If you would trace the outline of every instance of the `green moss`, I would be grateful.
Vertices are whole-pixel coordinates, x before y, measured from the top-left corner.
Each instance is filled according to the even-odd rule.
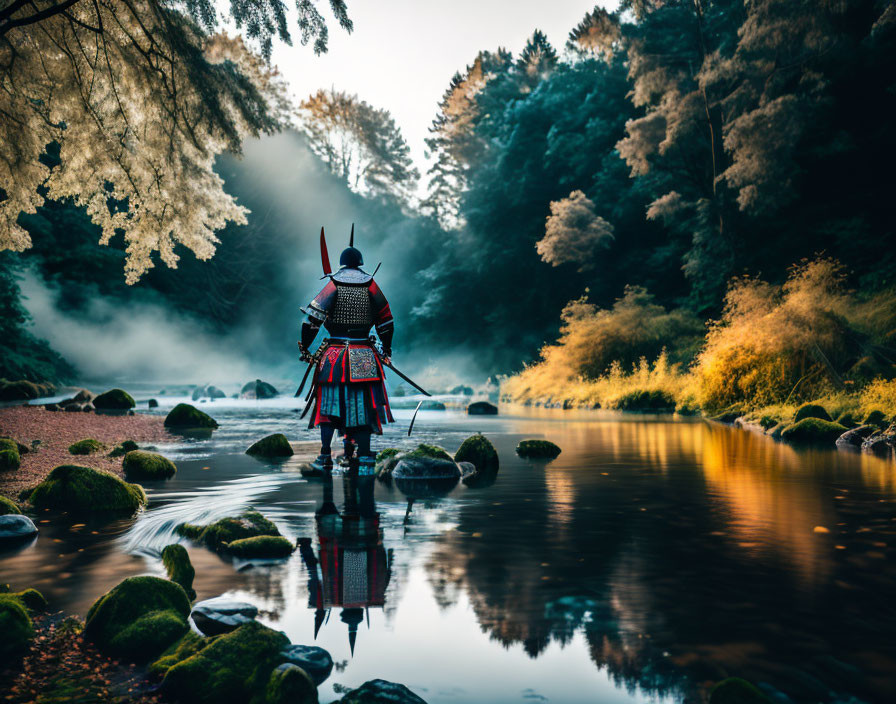
[[[105,449],[105,445],[96,439],[90,438],[85,438],[87,439],[80,440],[72,444],[68,448],[68,452],[73,455],[89,455]]]
[[[633,412],[652,413],[670,413],[674,411],[676,406],[676,400],[666,391],[655,389],[651,390],[635,390],[627,393],[612,401],[609,407],[618,410]]]
[[[189,630],[185,635],[168,648],[158,659],[149,666],[150,673],[157,675],[164,676],[171,667],[197,653],[209,643],[211,639],[205,638]]]
[[[20,454],[17,443],[13,439],[7,438],[0,438],[0,471],[7,470],[16,470],[20,465]]]
[[[46,383],[36,383],[26,380],[11,381],[4,379],[0,379],[0,401],[6,401],[29,400],[51,395],[55,392],[55,388],[52,384]]]
[[[206,526],[197,526],[193,524],[182,524],[177,527],[178,534],[204,544],[215,550],[222,550],[228,544],[238,540],[264,535],[271,536],[280,536],[279,531],[275,525],[259,513],[255,511],[248,511],[238,517],[230,517],[218,520]]]
[[[833,444],[848,428],[833,422],[813,417],[807,417],[786,427],[781,434],[781,438],[789,442],[801,444]]]
[[[21,512],[17,504],[10,499],[0,494],[0,515],[15,514],[20,514]]]
[[[190,612],[190,602],[182,587],[170,581],[150,576],[129,577],[97,600],[88,611],[85,632],[103,650],[113,655],[143,662],[156,656],[188,631],[187,618]]]
[[[122,389],[114,388],[95,397],[92,402],[95,408],[101,410],[127,410],[135,407],[136,403],[132,397]]]
[[[227,552],[237,557],[246,558],[274,558],[287,557],[295,550],[293,545],[286,537],[278,536],[264,535],[236,540],[226,545]]]
[[[561,448],[555,444],[549,441],[537,439],[524,440],[519,443],[516,449],[517,454],[521,457],[526,458],[543,458],[554,459],[562,452]]]
[[[777,417],[770,415],[762,415],[757,422],[763,429],[767,431],[772,428],[776,426],[780,421]]]
[[[30,495],[30,501],[38,509],[52,509],[63,510],[75,513],[133,513],[146,503],[146,497],[140,485],[128,483],[109,473],[90,468],[73,465],[63,465],[55,468],[44,481],[39,484]]]
[[[887,421],[885,413],[879,410],[871,410],[864,420],[862,425],[874,425],[882,429],[887,428]]]
[[[47,601],[43,595],[37,590],[33,588],[29,588],[13,594],[13,596],[17,597],[26,608],[31,612],[37,613],[45,611],[48,605]]]
[[[851,412],[848,411],[841,414],[834,421],[848,428],[853,428],[859,425],[859,423],[856,418]]]
[[[451,456],[442,448],[438,446],[421,443],[412,451],[404,456],[410,459],[425,458],[439,459],[453,461]]]
[[[480,474],[491,476],[497,474],[499,467],[499,460],[497,452],[491,442],[480,433],[466,438],[458,449],[454,457],[455,462],[471,462]]]
[[[246,454],[264,457],[285,457],[294,455],[291,445],[284,434],[278,433],[266,437],[254,443],[246,450]]]
[[[192,601],[196,595],[192,587],[195,576],[195,572],[186,549],[180,544],[172,544],[165,547],[162,552],[162,561],[170,580],[180,585]]]
[[[175,475],[177,469],[175,464],[160,454],[139,450],[135,450],[127,453],[124,457],[122,465],[125,474],[129,479],[158,480],[167,479]]]
[[[379,463],[391,458],[398,454],[401,451],[397,448],[386,448],[379,452],[376,457],[376,463]]]
[[[189,404],[184,403],[180,403],[171,410],[166,417],[164,423],[165,427],[193,429],[213,429],[218,427],[217,422],[208,415]]]
[[[788,424],[782,422],[777,424],[767,431],[768,435],[775,439],[780,439],[784,430],[788,427]]]
[[[740,678],[730,677],[716,684],[710,692],[709,704],[767,704],[771,701],[757,688],[747,681]]]
[[[0,659],[24,651],[34,635],[33,624],[24,603],[15,594],[3,593],[0,597],[0,632],[3,636],[0,640]]]
[[[132,440],[126,440],[114,447],[112,451],[109,454],[110,457],[116,457],[123,456],[132,451],[138,450],[138,444]]]
[[[807,403],[800,406],[796,411],[793,418],[793,422],[796,423],[806,418],[815,418],[830,422],[833,421],[826,409],[822,405],[811,403]]]
[[[256,622],[251,622],[241,626],[232,632],[213,639],[203,648],[191,656],[169,668],[162,682],[162,691],[180,701],[215,704],[244,704],[264,695],[271,673],[280,662],[280,653],[290,642],[285,635]]]
[[[310,676],[300,667],[291,663],[280,664],[271,674],[265,692],[264,704],[317,704],[318,698],[316,686]]]

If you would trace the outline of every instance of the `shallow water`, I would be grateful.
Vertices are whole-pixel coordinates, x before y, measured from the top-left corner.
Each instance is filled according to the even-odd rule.
[[[430,702],[591,702],[696,701],[707,684],[731,674],[753,680],[779,701],[890,702],[896,700],[894,533],[896,529],[896,467],[874,457],[830,451],[801,451],[751,433],[698,421],[571,411],[504,409],[499,417],[470,417],[454,412],[420,412],[412,440],[404,437],[411,411],[401,411],[380,446],[436,442],[453,451],[469,434],[480,430],[496,444],[502,463],[496,484],[486,488],[456,487],[445,496],[408,498],[398,487],[335,476],[331,484],[301,478],[297,458],[277,463],[258,461],[241,453],[253,439],[281,430],[312,452],[314,434],[300,425],[290,400],[223,401],[203,405],[222,425],[212,439],[160,446],[179,466],[171,481],[147,485],[151,505],[134,520],[82,525],[61,517],[40,517],[40,539],[20,552],[0,554],[0,582],[40,588],[55,608],[83,614],[96,597],[128,575],[163,574],[158,552],[175,540],[174,526],[183,521],[205,522],[252,506],[273,519],[288,538],[308,537],[313,552],[270,563],[235,563],[188,543],[200,600],[225,594],[257,604],[263,622],[286,632],[294,643],[316,643],[330,650],[338,667],[319,690],[322,703],[339,698],[338,691],[376,677],[402,682]],[[551,463],[520,460],[513,451],[520,438],[547,437],[564,449]],[[180,399],[160,398],[162,412]]]

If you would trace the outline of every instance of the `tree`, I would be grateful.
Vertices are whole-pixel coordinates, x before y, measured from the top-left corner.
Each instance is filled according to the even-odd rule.
[[[394,195],[406,201],[412,196],[419,174],[412,162],[409,148],[388,110],[377,109],[353,95],[333,90],[320,90],[301,103],[299,114],[300,123],[308,139],[311,148],[346,185],[357,193],[372,195]]]
[[[594,203],[580,190],[575,190],[566,198],[550,203],[551,213],[546,222],[545,236],[536,245],[536,249],[543,260],[555,266],[566,263],[577,263],[580,271],[594,268],[594,255],[597,250],[608,248],[614,237],[612,224],[596,214]]]
[[[191,0],[184,5],[166,0],[3,0],[0,24],[0,249],[26,250],[32,243],[18,221],[19,213],[32,213],[47,198],[73,198],[102,229],[102,244],[121,232],[127,244],[126,279],[131,284],[152,266],[155,251],[168,266],[176,267],[178,243],[205,260],[214,255],[217,231],[228,222],[245,222],[246,211],[224,192],[222,180],[211,170],[216,156],[225,151],[238,153],[244,136],[274,131],[285,121],[285,97],[277,72],[243,45],[242,39],[210,34],[219,21],[211,0]],[[290,42],[282,0],[232,0],[228,16],[269,56],[273,37]],[[326,50],[327,27],[311,0],[299,0],[299,24],[303,44],[313,40],[315,52]],[[52,169],[40,158],[49,144],[59,145],[60,163]],[[330,0],[335,15],[344,29],[351,30],[343,0]]]

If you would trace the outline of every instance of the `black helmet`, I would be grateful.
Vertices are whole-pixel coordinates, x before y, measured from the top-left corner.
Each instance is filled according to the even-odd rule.
[[[363,265],[363,257],[360,251],[353,246],[354,232],[354,224],[352,224],[349,247],[347,248],[341,253],[339,262],[340,266],[351,268],[357,268]]]

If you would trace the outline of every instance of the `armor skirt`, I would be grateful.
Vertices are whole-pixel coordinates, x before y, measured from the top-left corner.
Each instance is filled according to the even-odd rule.
[[[324,351],[318,364],[314,397],[316,409],[311,417],[310,428],[323,423],[335,425],[341,431],[351,428],[365,428],[376,434],[382,434],[382,424],[394,422],[385,387],[382,366],[372,346],[368,344],[331,344]]]

